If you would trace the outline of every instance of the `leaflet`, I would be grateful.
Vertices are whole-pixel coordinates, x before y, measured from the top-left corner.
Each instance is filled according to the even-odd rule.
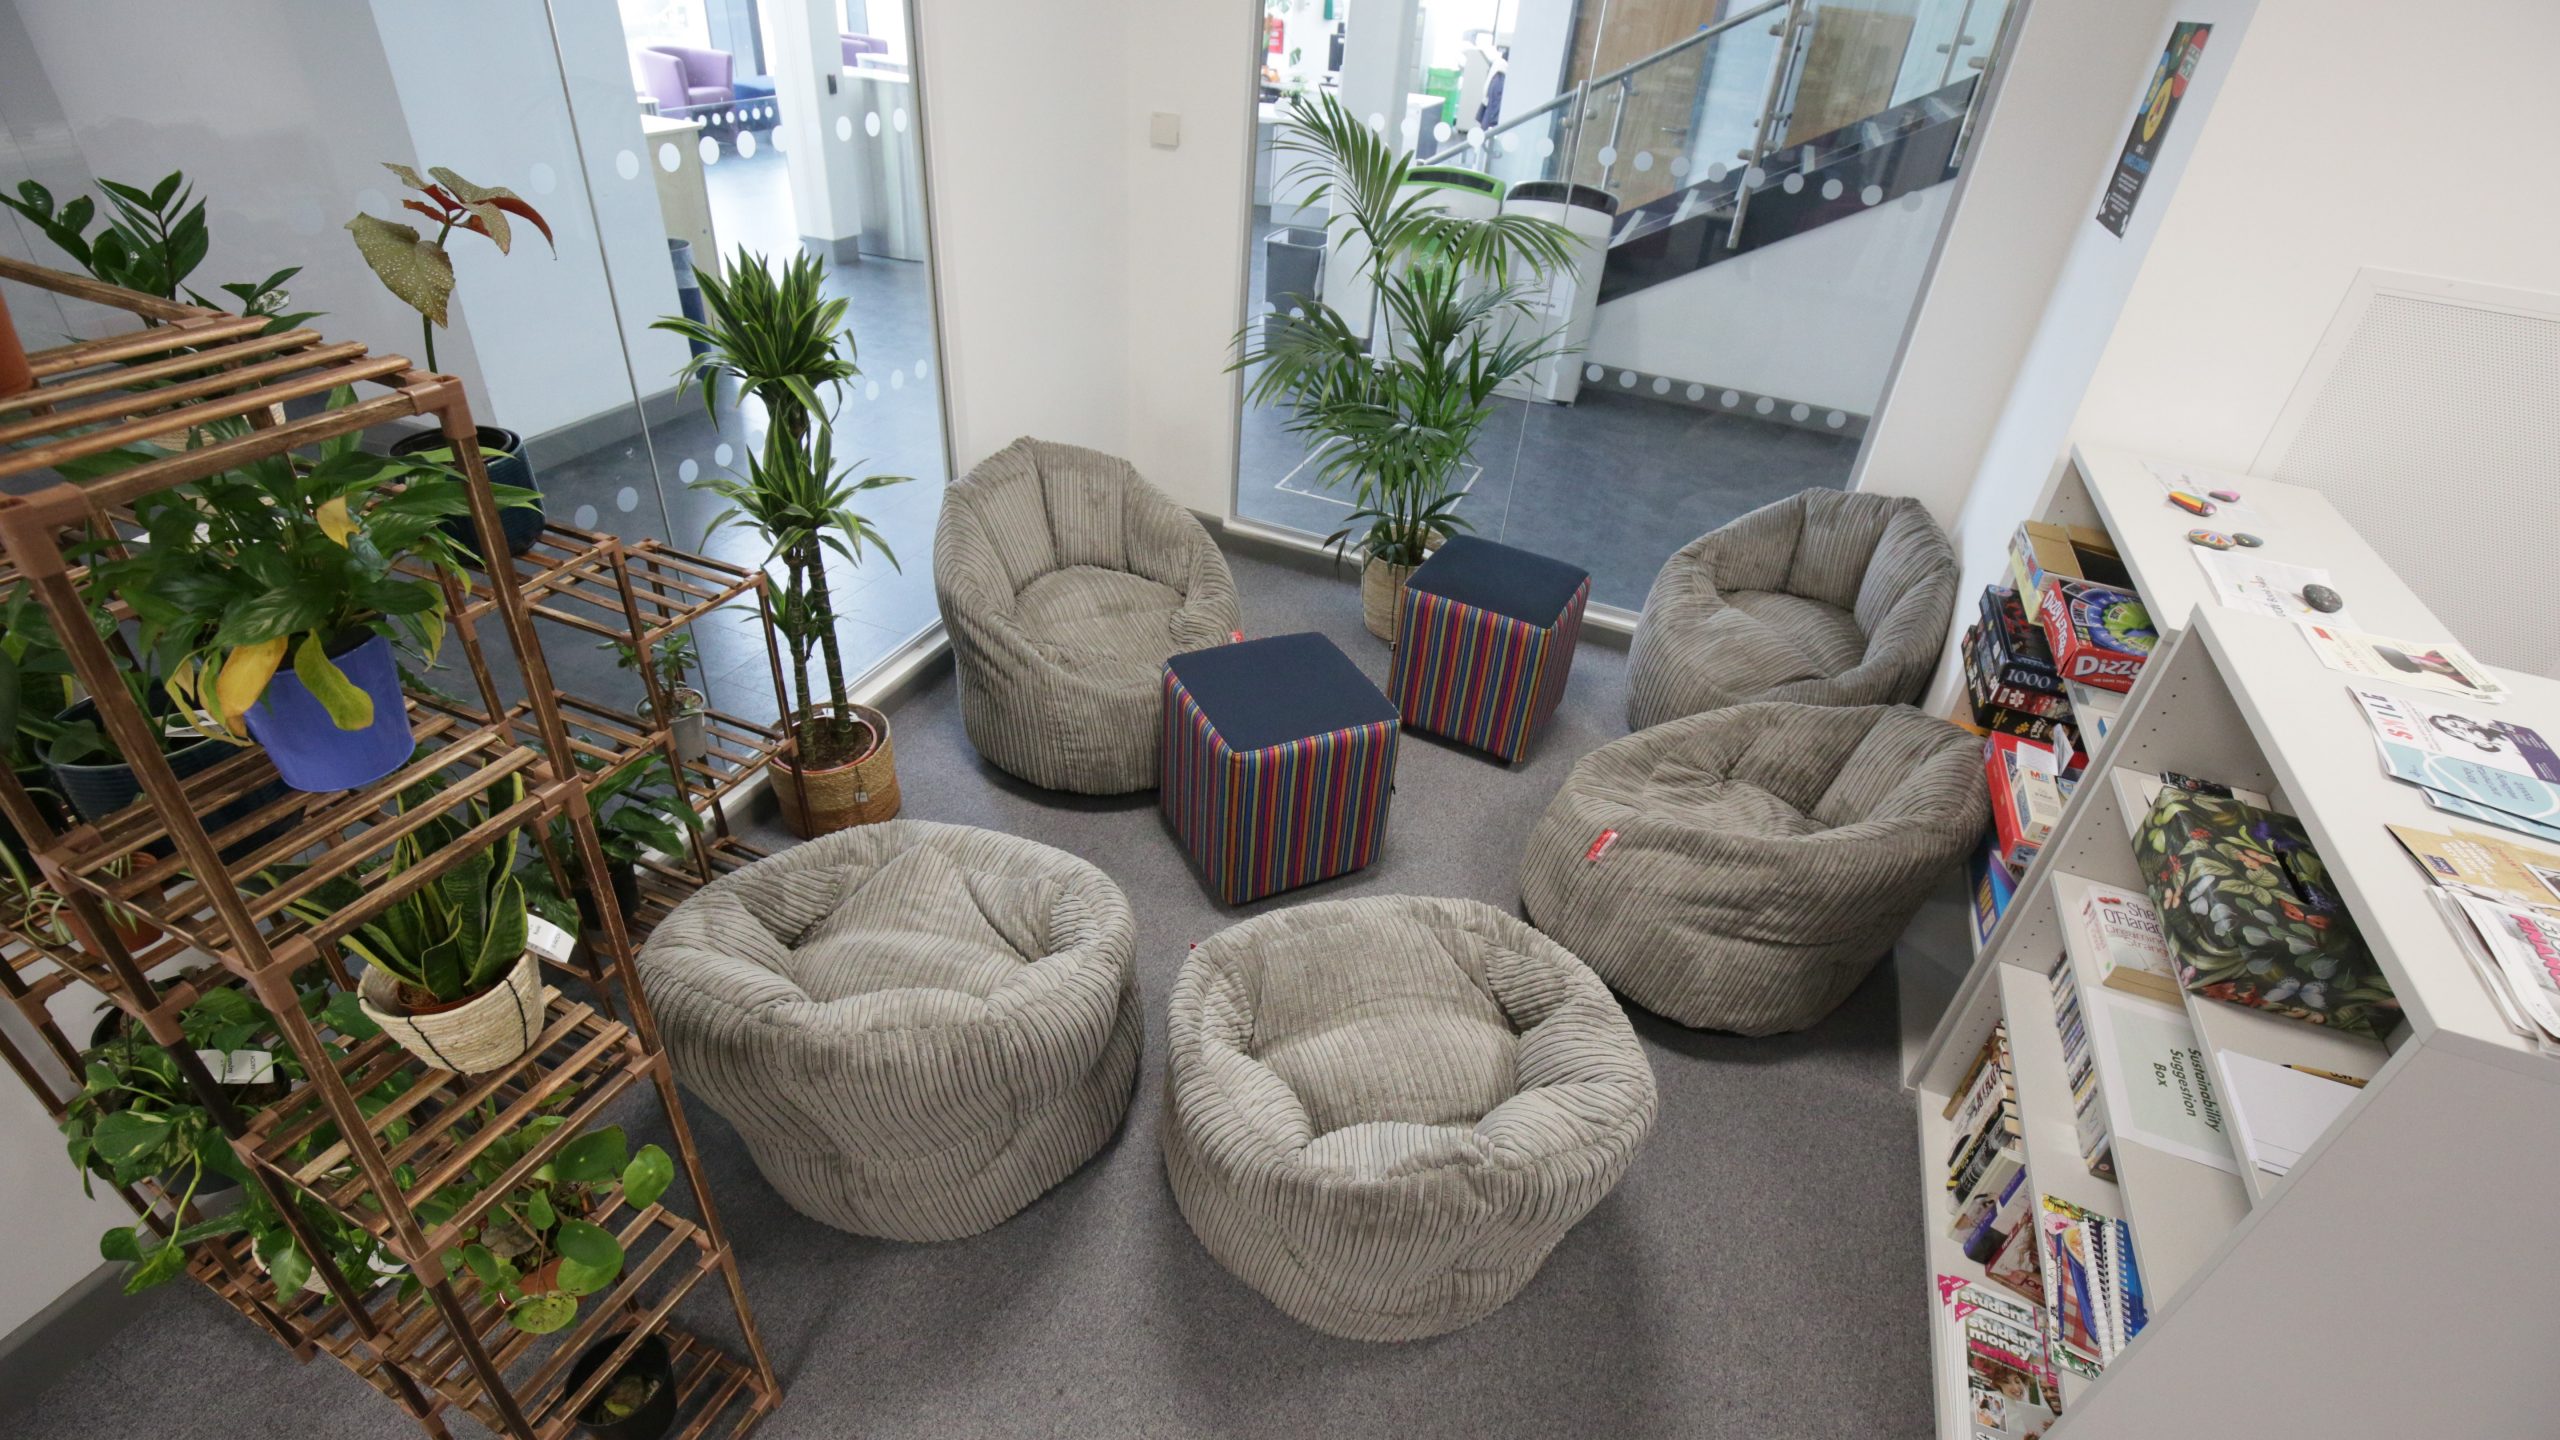
[[[2220,551],[2194,546],[2190,551],[2207,576],[2216,600],[2225,607],[2287,619],[2315,619],[2341,628],[2354,625],[2346,611],[2319,612],[2301,598],[2306,586],[2328,586],[2332,577],[2326,568],[2295,565],[2265,557],[2262,551],[2250,549]]]
[[[2389,828],[2435,885],[2466,890],[2506,904],[2560,910],[2560,852],[2520,844],[2495,836],[2466,831],[2446,833],[2392,824]]]
[[[2301,620],[2300,629],[2324,665],[2353,674],[2474,700],[2503,701],[2508,692],[2495,674],[2457,643],[2449,640],[2424,644],[2355,632],[2325,621]]]
[[[2383,691],[2351,686],[2350,691],[2362,708],[2374,732],[2387,772],[2396,778],[2542,825],[2560,824],[2560,755],[2537,730],[2473,714],[2435,702],[2408,699]]]

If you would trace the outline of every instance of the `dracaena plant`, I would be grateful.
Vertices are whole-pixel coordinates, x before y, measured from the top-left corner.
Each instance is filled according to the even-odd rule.
[[[425,367],[436,366],[435,329],[448,324],[448,302],[456,284],[452,261],[445,243],[457,229],[478,234],[491,241],[501,254],[511,253],[513,216],[534,226],[556,253],[556,240],[541,213],[507,188],[476,185],[446,167],[430,167],[424,179],[410,165],[383,162],[405,187],[416,194],[401,201],[401,207],[427,217],[436,234],[426,239],[416,226],[360,213],[347,224],[362,257],[390,292],[421,315]]]
[[[725,277],[705,271],[698,274],[707,319],[665,316],[651,325],[703,348],[678,369],[679,387],[699,385],[709,418],[718,422],[718,380],[726,378],[764,405],[772,427],[802,438],[826,415],[844,383],[860,375],[853,338],[846,322],[849,301],[823,294],[825,267],[811,254],[796,255],[777,271],[762,257],[742,247],[728,264]]]
[[[89,227],[102,216],[94,200],[83,195],[57,206],[51,191],[37,181],[21,181],[16,197],[0,193],[0,202],[24,217],[79,266],[106,283],[173,301],[182,298],[208,308],[224,308],[185,284],[210,250],[206,203],[195,196],[182,171],[174,171],[149,188],[102,179],[98,185],[109,203],[102,228],[92,237]],[[286,267],[257,282],[229,282],[217,287],[234,298],[242,315],[267,317],[267,334],[290,329],[319,312],[285,312],[290,299],[283,285],[299,273],[299,267]]]
[[[1331,204],[1337,255],[1346,236],[1365,242],[1358,269],[1372,285],[1372,311],[1354,320],[1320,299],[1241,331],[1236,340],[1251,402],[1289,406],[1288,429],[1314,443],[1320,483],[1351,492],[1351,523],[1326,539],[1339,553],[1357,534],[1367,555],[1394,565],[1419,565],[1432,541],[1460,529],[1458,471],[1493,411],[1499,388],[1562,350],[1554,335],[1543,333],[1527,304],[1540,273],[1571,262],[1575,239],[1562,224],[1517,214],[1475,220],[1441,213],[1424,192],[1406,188],[1413,161],[1353,117],[1334,96],[1293,97],[1275,143],[1310,205]]]
[[[184,717],[206,733],[246,744],[245,715],[280,669],[288,666],[341,729],[362,729],[373,721],[373,699],[346,676],[333,659],[372,634],[385,635],[431,665],[447,628],[445,591],[421,571],[442,571],[468,589],[467,550],[442,528],[446,519],[469,513],[467,483],[459,472],[421,458],[372,456],[351,435],[323,442],[308,456],[288,452],[133,502],[142,541],[99,553],[92,573],[136,616],[136,644]],[[533,492],[493,486],[502,503],[520,503]],[[333,408],[353,398],[343,389],[329,398]]]

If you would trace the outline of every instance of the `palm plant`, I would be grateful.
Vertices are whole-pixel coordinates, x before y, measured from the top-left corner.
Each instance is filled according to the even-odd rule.
[[[1356,323],[1322,300],[1239,333],[1237,368],[1251,372],[1247,396],[1254,404],[1287,403],[1293,412],[1287,428],[1315,442],[1319,482],[1352,492],[1351,523],[1326,539],[1339,553],[1357,532],[1367,556],[1393,566],[1418,566],[1433,541],[1465,526],[1454,477],[1489,417],[1498,388],[1563,349],[1558,339],[1530,325],[1527,299],[1541,273],[1571,261],[1576,240],[1554,221],[1516,214],[1477,220],[1445,214],[1425,192],[1406,188],[1412,164],[1329,95],[1292,97],[1274,148],[1290,158],[1290,183],[1305,185],[1306,203],[1332,205],[1336,257],[1350,256],[1373,290],[1372,310]]]
[[[897,567],[896,557],[871,523],[851,509],[855,495],[909,478],[875,475],[857,481],[835,467],[827,419],[845,384],[860,375],[855,343],[846,323],[847,301],[823,294],[824,267],[812,255],[797,255],[777,270],[742,246],[720,277],[702,276],[707,321],[672,315],[653,324],[702,348],[679,368],[680,387],[700,384],[707,412],[717,423],[719,380],[726,378],[765,408],[769,426],[761,452],[750,452],[746,475],[709,475],[694,483],[729,503],[708,528],[742,522],[762,534],[786,573],[776,619],[792,650],[799,759],[813,768],[847,756],[857,740],[823,560],[830,550],[857,564],[867,542]],[[824,660],[829,711],[821,716],[813,706],[808,669],[813,651]]]

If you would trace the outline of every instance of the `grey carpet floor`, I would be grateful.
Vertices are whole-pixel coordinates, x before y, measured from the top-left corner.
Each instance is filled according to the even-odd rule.
[[[1396,892],[1467,896],[1516,907],[1517,845],[1577,756],[1623,734],[1624,654],[1586,643],[1563,707],[1532,761],[1514,770],[1420,736],[1405,739],[1384,859],[1362,874],[1235,910],[1209,901],[1146,797],[1091,802],[1035,792],[989,769],[966,744],[947,672],[893,716],[907,815],[1013,830],[1089,857],[1127,889],[1139,920],[1139,968],[1149,1012],[1146,1060],[1126,1126],[1114,1142],[1056,1190],[998,1229],[951,1245],[909,1246],[852,1238],[795,1215],[763,1184],[728,1126],[698,1104],[690,1110],[767,1344],[789,1392],[759,1437],[1749,1437],[1906,1437],[1929,1433],[1927,1342],[1910,1106],[1896,1079],[1896,998],[1888,965],[1824,1023],[1801,1035],[1753,1041],[1634,1018],[1662,1088],[1661,1124],[1620,1188],[1575,1229],[1518,1299],[1474,1327],[1427,1342],[1378,1347],[1328,1338],[1291,1322],[1206,1256],[1173,1207],[1158,1143],[1165,997],[1188,946],[1246,915],[1319,898]],[[0,1422],[14,1440],[74,1437],[389,1436],[412,1432],[370,1389],[325,1359],[301,1367],[203,1291],[175,1285],[148,1298],[136,1324]],[[1383,683],[1385,649],[1360,630],[1355,589],[1340,579],[1265,560],[1236,560],[1248,634],[1322,630]],[[723,1329],[716,1306],[689,1309],[706,1332]]]

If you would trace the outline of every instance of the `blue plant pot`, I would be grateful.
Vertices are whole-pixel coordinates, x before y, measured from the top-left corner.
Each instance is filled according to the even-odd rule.
[[[265,749],[287,786],[308,793],[340,791],[365,786],[399,769],[413,754],[414,741],[390,641],[378,634],[342,654],[331,657],[348,678],[374,700],[374,720],[362,730],[342,730],[289,668],[279,670],[245,718],[250,734]]]

